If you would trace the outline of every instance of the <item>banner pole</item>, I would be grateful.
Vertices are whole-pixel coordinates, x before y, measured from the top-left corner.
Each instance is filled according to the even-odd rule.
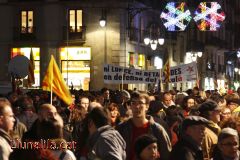
[[[159,93],[161,93],[162,87],[162,77],[161,79],[162,75],[162,69],[159,69],[160,74],[158,75],[160,75],[159,80]]]
[[[50,103],[52,106],[52,102],[53,94],[52,87],[53,83],[52,85],[53,81],[53,64],[51,70],[52,68],[52,70],[51,74],[52,72],[51,77],[51,94]],[[53,57],[53,55],[51,55],[51,60]]]
[[[123,90],[123,76],[124,72],[122,70],[122,81],[121,90]]]

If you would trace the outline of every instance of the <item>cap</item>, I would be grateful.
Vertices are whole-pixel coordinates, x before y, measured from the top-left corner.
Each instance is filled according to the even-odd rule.
[[[189,116],[185,118],[182,124],[182,130],[185,130],[189,127],[195,125],[205,125],[209,124],[209,121],[206,119],[200,116]]]
[[[145,134],[141,136],[136,139],[135,144],[135,152],[138,157],[139,158],[141,152],[149,145],[153,143],[157,143],[157,139],[153,136],[148,134]]]
[[[198,109],[200,113],[200,114],[204,112],[209,111],[220,110],[221,109],[219,105],[214,101],[210,100],[207,100],[207,101],[201,104],[200,105]]]

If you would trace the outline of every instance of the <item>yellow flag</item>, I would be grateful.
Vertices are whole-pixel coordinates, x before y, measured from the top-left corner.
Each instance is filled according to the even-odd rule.
[[[56,62],[52,54],[51,59],[49,65],[44,78],[43,80],[42,87],[43,90],[51,91],[51,87],[52,87],[52,91],[67,104],[69,105],[71,104],[73,100],[71,96],[70,92],[64,80]]]
[[[168,83],[170,82],[170,66],[169,59],[168,59],[163,67],[163,74],[164,78],[163,82]]]

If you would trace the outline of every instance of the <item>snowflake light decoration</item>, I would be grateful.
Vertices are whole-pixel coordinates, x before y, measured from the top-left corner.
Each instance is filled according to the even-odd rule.
[[[218,28],[220,28],[221,24],[224,20],[225,18],[225,14],[221,8],[220,4],[217,2],[201,2],[198,7],[194,13],[195,17],[193,18],[195,22],[196,22],[199,29],[199,30],[204,31],[217,31]]]
[[[162,20],[164,25],[167,29],[169,31],[184,31],[191,20],[192,19],[190,11],[188,10],[185,2],[169,2],[164,9],[160,16],[160,17]]]

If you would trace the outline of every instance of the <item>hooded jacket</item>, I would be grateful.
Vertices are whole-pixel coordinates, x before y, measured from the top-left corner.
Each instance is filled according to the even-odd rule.
[[[105,125],[97,129],[97,132],[90,136],[88,141],[89,149],[88,159],[91,160],[95,160],[99,159],[104,160],[125,160],[126,158],[126,154],[125,150],[126,148],[126,144],[124,140],[117,130],[116,130],[109,125]]]

